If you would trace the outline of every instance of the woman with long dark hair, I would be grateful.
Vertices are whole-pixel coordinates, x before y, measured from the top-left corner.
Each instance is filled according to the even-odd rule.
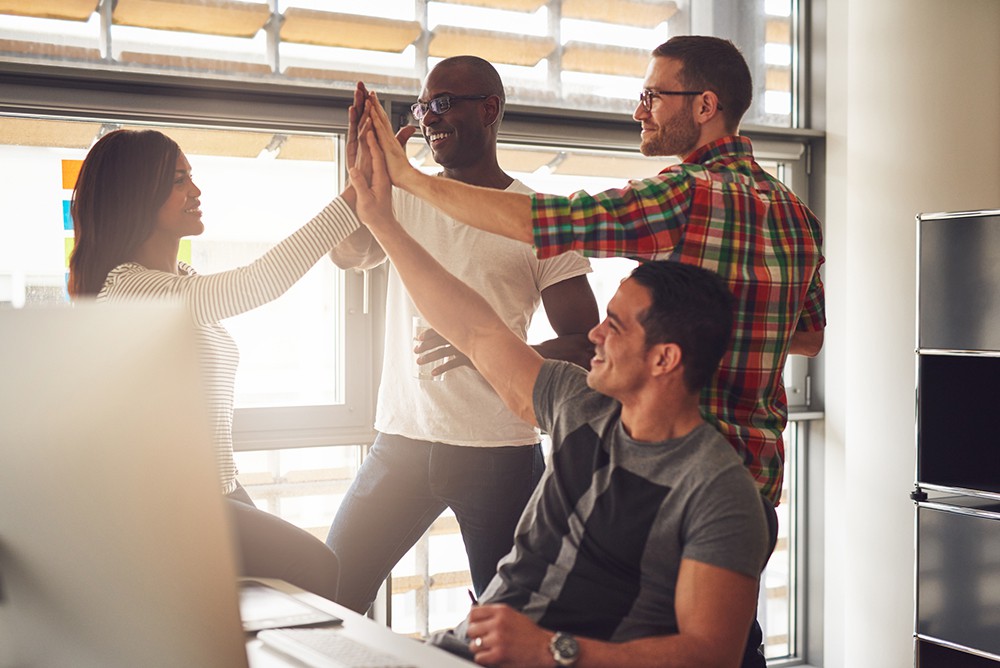
[[[243,575],[279,578],[331,599],[335,598],[339,574],[335,555],[319,539],[271,514],[258,510],[237,480],[232,445],[232,427],[234,383],[239,354],[235,343],[220,321],[260,306],[282,295],[319,260],[359,226],[348,203],[339,196],[310,221],[251,264],[229,271],[201,276],[177,257],[181,238],[204,232],[200,203],[201,192],[193,182],[189,162],[174,140],[155,130],[119,130],[105,135],[92,147],[82,165],[71,205],[76,243],[70,261],[69,292],[73,298],[95,297],[98,302],[169,298],[183,300],[191,314],[198,340],[221,486],[237,534]]]

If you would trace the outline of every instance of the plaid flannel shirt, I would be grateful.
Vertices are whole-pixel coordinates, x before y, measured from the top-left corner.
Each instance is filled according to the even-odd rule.
[[[681,164],[664,169],[658,176],[630,182],[627,187],[590,195],[582,191],[567,197],[537,194],[532,198],[536,253],[542,258],[573,250],[595,257],[624,256],[636,259],[667,259],[698,265],[717,272],[725,278],[736,299],[733,340],[712,383],[702,392],[701,403],[704,418],[717,427],[734,446],[765,496],[777,504],[782,485],[784,453],[781,435],[787,421],[787,405],[782,373],[793,331],[819,331],[825,327],[824,292],[818,269],[823,262],[820,222],[792,192],[762,169],[753,158],[751,141],[739,136],[729,136],[699,148]]]

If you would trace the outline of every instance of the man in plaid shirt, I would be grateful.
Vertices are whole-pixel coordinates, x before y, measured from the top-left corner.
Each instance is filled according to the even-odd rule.
[[[746,62],[731,41],[706,36],[679,36],[654,49],[634,117],[642,125],[641,150],[644,155],[682,156],[684,163],[664,169],[660,174],[594,195],[579,192],[569,197],[499,193],[425,176],[409,165],[384,114],[373,113],[371,117],[394,184],[434,204],[457,220],[476,227],[534,244],[539,258],[573,250],[595,257],[622,256],[638,259],[668,259],[699,265],[722,274],[737,300],[733,340],[715,379],[702,394],[702,412],[736,447],[765,497],[777,504],[781,492],[784,456],[781,435],[788,418],[782,371],[788,354],[816,355],[822,346],[825,323],[824,294],[819,272],[822,262],[820,223],[796,196],[755,162],[750,141],[738,135],[739,124],[752,99],[752,81]],[[748,655],[743,665],[763,665]]]

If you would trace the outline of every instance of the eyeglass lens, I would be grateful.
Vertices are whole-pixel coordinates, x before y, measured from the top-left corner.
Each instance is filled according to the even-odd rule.
[[[411,106],[411,111],[414,117],[418,120],[422,119],[430,111],[437,115],[441,115],[449,111],[451,106],[451,96],[443,96],[434,98],[427,102],[417,102]]]

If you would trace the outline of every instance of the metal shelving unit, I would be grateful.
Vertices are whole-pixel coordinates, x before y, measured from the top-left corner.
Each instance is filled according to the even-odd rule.
[[[1000,402],[996,401],[1000,390],[1000,210],[918,215],[918,279],[916,371],[916,436],[917,462],[914,493],[916,532],[914,660],[916,668],[997,668],[1000,664]]]

